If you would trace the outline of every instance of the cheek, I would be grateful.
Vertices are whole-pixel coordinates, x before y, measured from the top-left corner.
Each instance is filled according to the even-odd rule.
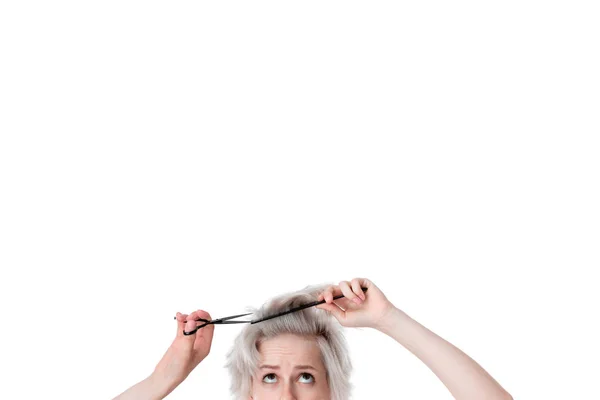
[[[330,400],[330,391],[328,383],[326,379],[325,380],[319,381],[313,388],[314,395],[315,395],[314,399],[323,400]]]
[[[327,382],[325,382],[319,385],[319,393],[321,396],[320,398],[324,400],[329,400],[329,398],[330,390],[328,385]]]

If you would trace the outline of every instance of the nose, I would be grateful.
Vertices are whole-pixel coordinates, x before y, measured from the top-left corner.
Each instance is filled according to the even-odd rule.
[[[293,386],[290,382],[286,382],[283,387],[283,390],[281,396],[281,400],[296,400],[296,398],[294,393]]]

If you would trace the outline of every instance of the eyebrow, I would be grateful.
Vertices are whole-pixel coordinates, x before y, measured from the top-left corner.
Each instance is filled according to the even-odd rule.
[[[310,365],[297,365],[293,368],[296,369],[311,369],[315,371],[319,371],[318,370]],[[261,369],[272,369],[279,370],[280,368],[279,366],[271,365],[264,364],[259,367]]]

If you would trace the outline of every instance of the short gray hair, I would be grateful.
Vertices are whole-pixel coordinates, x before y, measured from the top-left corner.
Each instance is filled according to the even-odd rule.
[[[348,400],[352,386],[349,381],[352,368],[351,360],[348,353],[347,344],[342,332],[340,324],[325,310],[310,307],[306,309],[288,314],[255,324],[247,325],[237,337],[227,357],[226,367],[229,371],[232,381],[230,390],[237,400],[246,400],[250,394],[253,371],[257,370],[260,360],[258,345],[264,340],[269,339],[281,334],[294,334],[302,336],[312,336],[316,339],[326,371],[331,400]],[[318,296],[328,285],[308,286],[301,290],[276,297],[267,302],[259,309],[248,308],[254,320],[285,311],[290,308],[302,305],[317,300]]]

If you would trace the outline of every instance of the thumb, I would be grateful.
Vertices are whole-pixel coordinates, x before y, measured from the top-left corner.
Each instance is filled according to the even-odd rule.
[[[177,321],[177,338],[182,342],[188,343],[191,348],[195,342],[196,333],[189,335],[184,335],[184,331],[186,332],[190,332],[196,329],[197,323],[195,320],[198,319],[197,312],[193,312],[190,314],[183,314],[177,313],[176,319]]]
[[[177,328],[176,335],[177,337],[184,336],[183,332],[185,328],[185,322],[188,316],[188,314],[182,314],[178,311],[175,318],[177,323]]]
[[[341,322],[345,319],[345,312],[341,309],[335,304],[323,303],[324,304],[317,305],[316,308],[322,309],[333,315],[337,320]]]

